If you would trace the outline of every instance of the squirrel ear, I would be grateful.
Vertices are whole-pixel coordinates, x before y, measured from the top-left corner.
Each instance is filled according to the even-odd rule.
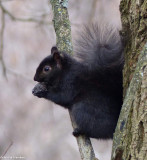
[[[58,47],[52,47],[51,51],[51,55],[53,55],[53,59],[56,61],[57,65],[58,68],[62,68],[61,61],[61,57],[60,53],[57,48]]]
[[[52,56],[55,52],[59,52],[57,47],[55,45],[54,47],[52,47],[51,52]]]

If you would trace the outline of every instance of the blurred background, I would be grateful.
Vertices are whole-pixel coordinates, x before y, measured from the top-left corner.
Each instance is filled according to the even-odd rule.
[[[33,80],[36,68],[42,59],[46,56],[50,54],[51,47],[56,43],[54,30],[52,24],[52,9],[48,0],[0,0],[0,156],[13,157],[19,157],[23,159],[30,160],[44,159],[45,160],[80,160],[80,157],[76,140],[72,135],[72,129],[68,111],[48,101],[34,97],[31,92],[36,83]],[[108,20],[111,23],[121,29],[119,6],[120,0],[69,0],[69,13],[71,22],[73,42],[76,37],[76,33],[82,29],[82,24],[91,22],[96,19]],[[92,140],[97,157],[101,160],[110,160],[112,141]]]

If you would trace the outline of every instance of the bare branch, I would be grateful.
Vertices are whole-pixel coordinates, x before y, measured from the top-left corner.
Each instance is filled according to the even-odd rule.
[[[33,18],[20,18],[16,17],[11,13],[1,4],[0,7],[2,10],[4,14],[8,15],[11,19],[11,20],[15,21],[28,22],[32,22],[42,24],[50,25],[53,23],[51,22],[46,22],[42,20],[40,20]],[[46,15],[44,14],[40,15],[42,16]]]
[[[3,59],[3,55],[4,41],[4,36],[5,22],[5,15],[3,11],[4,10],[1,10],[2,14],[1,15],[1,23],[0,38],[0,59],[2,66],[3,74],[5,78],[7,78],[6,75],[6,67]],[[1,7],[1,1],[0,3],[0,9]]]
[[[13,144],[12,140],[9,145],[1,157],[4,157],[10,148]]]
[[[50,0],[50,2],[51,2],[54,14],[54,20],[53,18],[54,26],[55,30],[57,39],[57,45],[60,50],[65,51],[66,51],[66,53],[72,54],[73,50],[71,36],[71,28],[69,20],[68,12],[67,10],[68,0]],[[80,136],[76,138],[78,143],[80,153],[81,157],[82,160],[96,160],[93,148],[92,147],[91,143],[89,138],[84,136]],[[76,124],[72,118],[70,111],[69,112],[71,119],[73,127],[74,129],[76,126]]]
[[[9,68],[7,68],[7,72],[15,76],[22,77],[22,78],[31,82],[32,82],[32,78],[29,78],[29,76],[23,74],[17,71],[13,70]]]

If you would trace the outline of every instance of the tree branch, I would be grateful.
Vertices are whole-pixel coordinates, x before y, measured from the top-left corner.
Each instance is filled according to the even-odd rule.
[[[0,155],[0,160],[2,156],[4,159],[4,157],[10,148],[13,144],[13,141],[11,141],[9,145],[6,149],[4,153],[3,153],[1,157]]]
[[[71,37],[71,30],[69,18],[67,9],[68,1],[69,0],[50,0],[50,1],[52,5],[54,16],[53,21],[56,34],[57,38],[57,46],[61,51],[65,51],[70,54],[72,54],[73,50],[72,42]],[[90,139],[84,136],[80,136],[76,138],[78,144],[81,157],[82,160],[96,160],[95,156],[94,151],[91,144]],[[71,119],[73,127],[74,129],[76,126],[76,125],[72,118],[70,111],[69,112]]]
[[[16,21],[26,22],[30,22],[42,24],[50,25],[53,23],[49,22],[46,22],[42,20],[40,20],[33,18],[20,18],[16,17],[5,8],[1,3],[0,1],[1,6],[0,4],[0,7],[1,9],[4,14],[8,15],[11,19],[11,20]],[[40,16],[42,16],[46,15],[44,14],[42,15]]]
[[[5,15],[2,9],[1,12],[2,13],[1,16],[1,23],[0,38],[0,59],[2,66],[3,73],[4,77],[6,77],[7,79],[6,72],[6,67],[3,59],[3,55],[4,41],[4,36],[5,22]],[[1,6],[1,1],[0,4],[0,9],[2,5]]]

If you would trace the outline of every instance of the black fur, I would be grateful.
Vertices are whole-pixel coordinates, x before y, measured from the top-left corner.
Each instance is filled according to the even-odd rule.
[[[86,29],[80,40],[78,42],[78,46],[76,52],[76,56],[72,57],[65,53],[61,52],[54,46],[51,51],[51,55],[45,58],[40,64],[36,71],[35,75],[34,80],[40,82],[34,87],[33,92],[34,95],[43,98],[45,98],[70,110],[74,119],[78,126],[73,133],[73,135],[78,136],[83,134],[89,137],[105,139],[112,138],[116,125],[120,111],[122,103],[122,74],[123,60],[122,45],[118,31],[113,29],[109,26],[104,26],[94,25],[91,27]]]

